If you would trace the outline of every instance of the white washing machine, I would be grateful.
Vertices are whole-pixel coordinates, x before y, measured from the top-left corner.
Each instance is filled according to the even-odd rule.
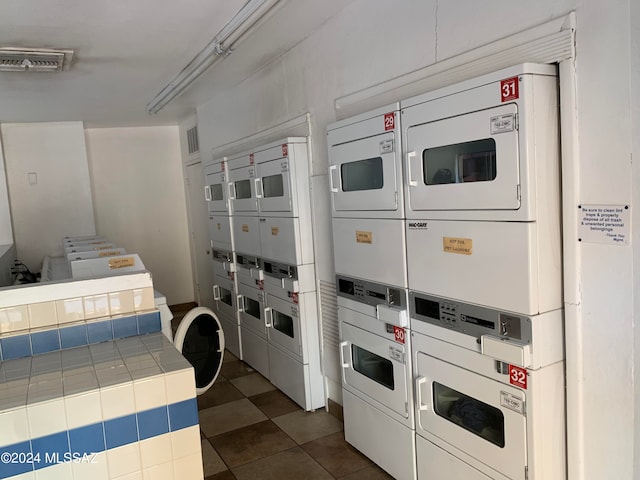
[[[406,252],[405,229],[403,220],[405,216],[403,189],[402,156],[399,104],[396,103],[329,125],[327,131],[330,183],[332,203],[334,255],[336,272],[340,274],[407,287]]]
[[[402,101],[403,142],[406,148],[405,185],[407,255],[409,288],[416,291],[531,315],[562,308],[558,109],[557,72],[553,65],[524,64]]]
[[[188,312],[180,322],[173,342],[176,348],[189,362],[194,368],[196,391],[198,395],[202,394],[212,387],[219,374],[223,362],[225,345],[225,337],[222,324],[214,312],[205,307],[196,307]]]

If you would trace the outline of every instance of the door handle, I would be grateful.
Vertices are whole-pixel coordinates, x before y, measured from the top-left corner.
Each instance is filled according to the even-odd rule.
[[[417,156],[417,152],[416,151],[412,151],[407,153],[406,162],[407,180],[408,186],[413,187],[417,186],[418,185],[417,181],[413,180],[412,173],[412,159],[416,157]]]
[[[230,200],[234,200],[235,198],[235,186],[233,182],[230,182],[226,185],[228,185],[228,196]]]
[[[210,201],[212,200],[211,191],[210,185],[206,185],[204,188],[205,192],[205,199],[206,201]]]
[[[213,296],[214,300],[221,300],[220,291],[219,285],[214,285],[213,288]]]
[[[334,173],[337,172],[337,165],[331,165],[329,168],[329,172],[330,188],[331,192],[336,193],[338,193],[338,189],[335,185],[334,180]]]
[[[245,311],[244,296],[242,295],[237,295],[237,299],[238,313],[243,312]]]
[[[265,307],[264,310],[265,322],[265,326],[266,328],[273,327],[273,322],[272,307]]]
[[[416,384],[417,402],[418,410],[425,411],[429,409],[429,405],[422,402],[422,398],[423,400],[422,391],[422,387],[430,381],[425,377],[418,377]]]
[[[349,362],[345,362],[345,358],[348,358],[345,356],[344,349],[346,347],[348,347],[349,343],[350,342],[344,341],[340,343],[340,357],[341,367],[344,369],[351,367],[350,366]],[[348,349],[347,351],[347,355],[349,354]]]
[[[254,185],[256,197],[257,198],[259,199],[263,197],[263,191],[262,187],[261,178],[255,178],[254,181]]]
[[[225,348],[225,339],[224,332],[222,328],[219,328],[217,334],[218,332],[218,341],[219,349],[216,351],[219,353],[223,353]]]

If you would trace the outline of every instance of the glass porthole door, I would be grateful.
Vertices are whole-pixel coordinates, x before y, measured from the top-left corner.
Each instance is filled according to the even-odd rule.
[[[196,392],[199,396],[204,393],[212,386],[220,372],[223,360],[225,344],[224,332],[219,320],[213,311],[204,307],[198,307],[189,311],[181,321],[175,334],[174,345],[194,368],[195,374]]]

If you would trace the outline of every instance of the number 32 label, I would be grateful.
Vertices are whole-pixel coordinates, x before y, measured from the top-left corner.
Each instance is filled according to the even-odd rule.
[[[509,365],[509,372],[510,384],[523,389],[527,389],[527,370],[513,365]]]

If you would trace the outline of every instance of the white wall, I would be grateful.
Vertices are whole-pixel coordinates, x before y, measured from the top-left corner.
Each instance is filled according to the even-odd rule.
[[[568,362],[577,362],[578,371],[570,367],[568,381],[577,386],[578,396],[569,398],[568,412],[571,426],[575,426],[578,432],[570,431],[570,471],[572,478],[597,479],[609,478],[624,479],[638,478],[638,471],[634,472],[634,445],[639,439],[634,428],[633,414],[639,399],[634,396],[634,372],[637,362],[634,349],[634,332],[633,243],[623,247],[582,242],[578,249],[581,268],[577,278],[580,296],[571,302],[579,304],[580,314],[576,338],[568,338],[570,351],[575,344],[581,346],[576,358],[568,358]],[[640,217],[635,211],[640,204],[632,204],[631,112],[630,61],[638,55],[630,50],[629,0],[579,0],[577,7],[576,63],[579,153],[578,203],[602,205],[630,205],[635,224]]]
[[[0,131],[0,245],[9,245],[14,243],[13,236],[13,229],[12,225],[8,190],[3,151],[2,146],[2,136]]]
[[[631,32],[630,51],[632,52],[630,64],[631,72],[630,79],[631,103],[631,153],[636,159],[640,158],[640,114],[640,56],[636,53],[640,51],[640,2],[630,2],[629,24]],[[635,403],[633,432],[640,432],[640,369],[638,365],[638,358],[640,354],[640,329],[637,324],[638,320],[637,316],[640,311],[640,295],[635,292],[633,307],[634,317],[633,321],[634,341],[634,379],[635,389],[634,393]],[[640,169],[636,161],[632,166],[632,202],[635,207],[632,226],[633,238],[640,238],[640,212],[636,212],[640,204]],[[640,249],[633,248],[633,285],[640,285]],[[640,438],[634,438],[634,478],[640,478]]]
[[[177,126],[162,127],[86,129],[89,164],[95,209],[96,228],[99,233],[132,253],[138,253],[146,267],[153,275],[154,287],[166,296],[169,305],[194,301],[194,296],[188,238],[186,203],[180,154],[179,130]]]
[[[577,20],[576,70],[579,178],[563,180],[576,183],[577,203],[632,205],[634,233],[639,233],[640,216],[634,212],[640,206],[637,187],[640,175],[632,164],[631,151],[639,155],[637,132],[640,125],[637,90],[640,86],[638,57],[640,9],[632,0],[548,0],[527,3],[498,0],[483,2],[480,9],[476,0],[418,1],[359,0],[351,4],[295,48],[230,91],[212,92],[211,101],[198,109],[202,151],[260,131],[310,110],[313,116],[314,175],[326,173],[325,126],[335,118],[334,99],[544,22],[575,8]],[[564,246],[578,251],[580,270],[571,273],[577,295],[569,306],[577,316],[570,335],[572,354],[570,376],[566,379],[575,395],[569,398],[569,474],[571,479],[640,479],[640,464],[634,465],[634,450],[640,459],[640,442],[635,433],[640,431],[640,389],[635,347],[640,347],[640,333],[635,332],[634,315],[640,304],[632,285],[639,282],[640,256],[633,254],[633,243],[628,247],[598,245]]]
[[[18,257],[33,271],[39,271],[44,255],[62,255],[62,236],[74,234],[94,234],[95,230],[83,126],[81,122],[62,122],[60,123],[2,124],[1,129],[3,142],[15,241]],[[29,185],[28,173],[37,173],[37,184]]]

